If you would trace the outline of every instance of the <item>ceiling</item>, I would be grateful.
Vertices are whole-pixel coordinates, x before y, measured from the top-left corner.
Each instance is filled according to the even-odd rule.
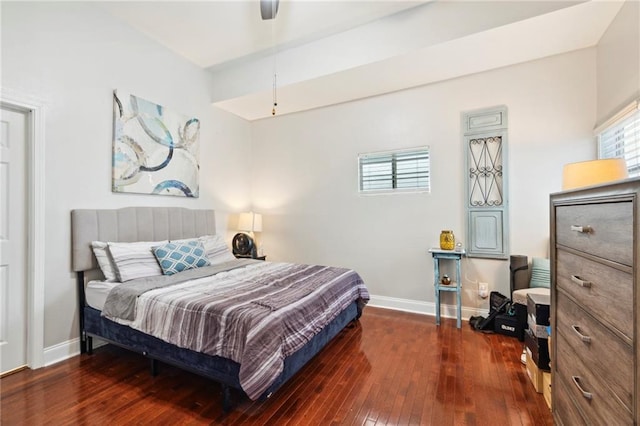
[[[620,9],[622,1],[455,1],[349,0],[341,1],[281,0],[276,20],[261,20],[259,1],[228,0],[189,2],[104,2],[99,5],[109,13],[212,74],[211,100],[213,104],[248,120],[271,117],[273,97],[273,74],[277,74],[278,115],[316,108],[431,83],[595,45]]]
[[[203,68],[213,67],[270,49],[276,44],[283,46],[291,46],[314,40],[361,25],[374,20],[424,3],[429,0],[405,1],[401,0],[379,1],[350,0],[342,1],[280,0],[277,19],[262,21],[260,11],[260,0],[208,1],[163,1],[105,2],[101,6],[120,19]]]

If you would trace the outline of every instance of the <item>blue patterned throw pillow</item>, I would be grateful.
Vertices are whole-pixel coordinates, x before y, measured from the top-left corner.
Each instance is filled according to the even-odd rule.
[[[171,275],[186,270],[211,265],[206,255],[204,247],[202,243],[198,241],[193,240],[185,243],[169,243],[159,246],[153,248],[153,252],[159,263],[164,275]]]

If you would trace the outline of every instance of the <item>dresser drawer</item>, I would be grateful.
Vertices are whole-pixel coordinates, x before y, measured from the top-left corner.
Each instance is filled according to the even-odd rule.
[[[556,276],[556,287],[571,295],[581,306],[588,306],[588,310],[594,317],[618,330],[630,339],[633,339],[633,278],[631,274],[619,270],[579,256],[561,249],[557,249]]]
[[[554,337],[554,344],[556,345],[557,359],[553,361],[556,369],[557,378],[564,383],[570,398],[574,401],[586,418],[590,419],[595,425],[629,425],[633,424],[632,414],[611,392],[600,379],[592,373],[591,368],[585,366],[579,356],[573,350],[562,334],[556,333]],[[605,358],[601,362],[609,362],[610,358]]]
[[[633,391],[634,386],[633,375],[628,373],[633,370],[633,349],[599,323],[561,292],[558,292],[556,301],[557,305],[556,316],[556,335],[562,335],[562,339],[583,362],[586,366],[590,366],[590,371],[596,374],[603,383],[607,385],[631,411],[633,404]]]
[[[558,379],[555,379],[553,393],[554,396],[553,407],[554,418],[560,426],[565,426],[586,425],[591,424],[583,418],[578,409],[569,397],[570,392],[567,388],[567,385]]]
[[[633,258],[633,203],[629,202],[616,202],[563,206],[556,206],[556,243],[562,245],[623,264],[631,266]]]

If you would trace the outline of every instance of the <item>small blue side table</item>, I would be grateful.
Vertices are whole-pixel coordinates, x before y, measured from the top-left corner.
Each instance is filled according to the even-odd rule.
[[[461,271],[461,259],[466,253],[464,249],[458,251],[454,250],[444,250],[437,248],[432,248],[428,250],[432,255],[434,263],[434,276],[435,298],[436,325],[440,325],[440,291],[455,292],[456,296],[457,311],[456,315],[457,319],[457,328],[461,328],[461,290],[462,286]],[[452,260],[456,262],[456,279],[447,285],[441,283],[440,270],[440,260]]]

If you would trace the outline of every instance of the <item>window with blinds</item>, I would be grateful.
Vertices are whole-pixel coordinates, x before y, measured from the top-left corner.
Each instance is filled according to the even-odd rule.
[[[363,193],[371,193],[417,191],[430,192],[430,166],[429,147],[421,147],[408,150],[362,154],[358,155],[359,171],[359,190]]]
[[[603,159],[610,158],[625,158],[628,171],[630,177],[640,176],[640,105],[636,101],[631,107],[627,113],[623,113],[621,117],[605,128],[598,136],[599,154],[599,158]]]

